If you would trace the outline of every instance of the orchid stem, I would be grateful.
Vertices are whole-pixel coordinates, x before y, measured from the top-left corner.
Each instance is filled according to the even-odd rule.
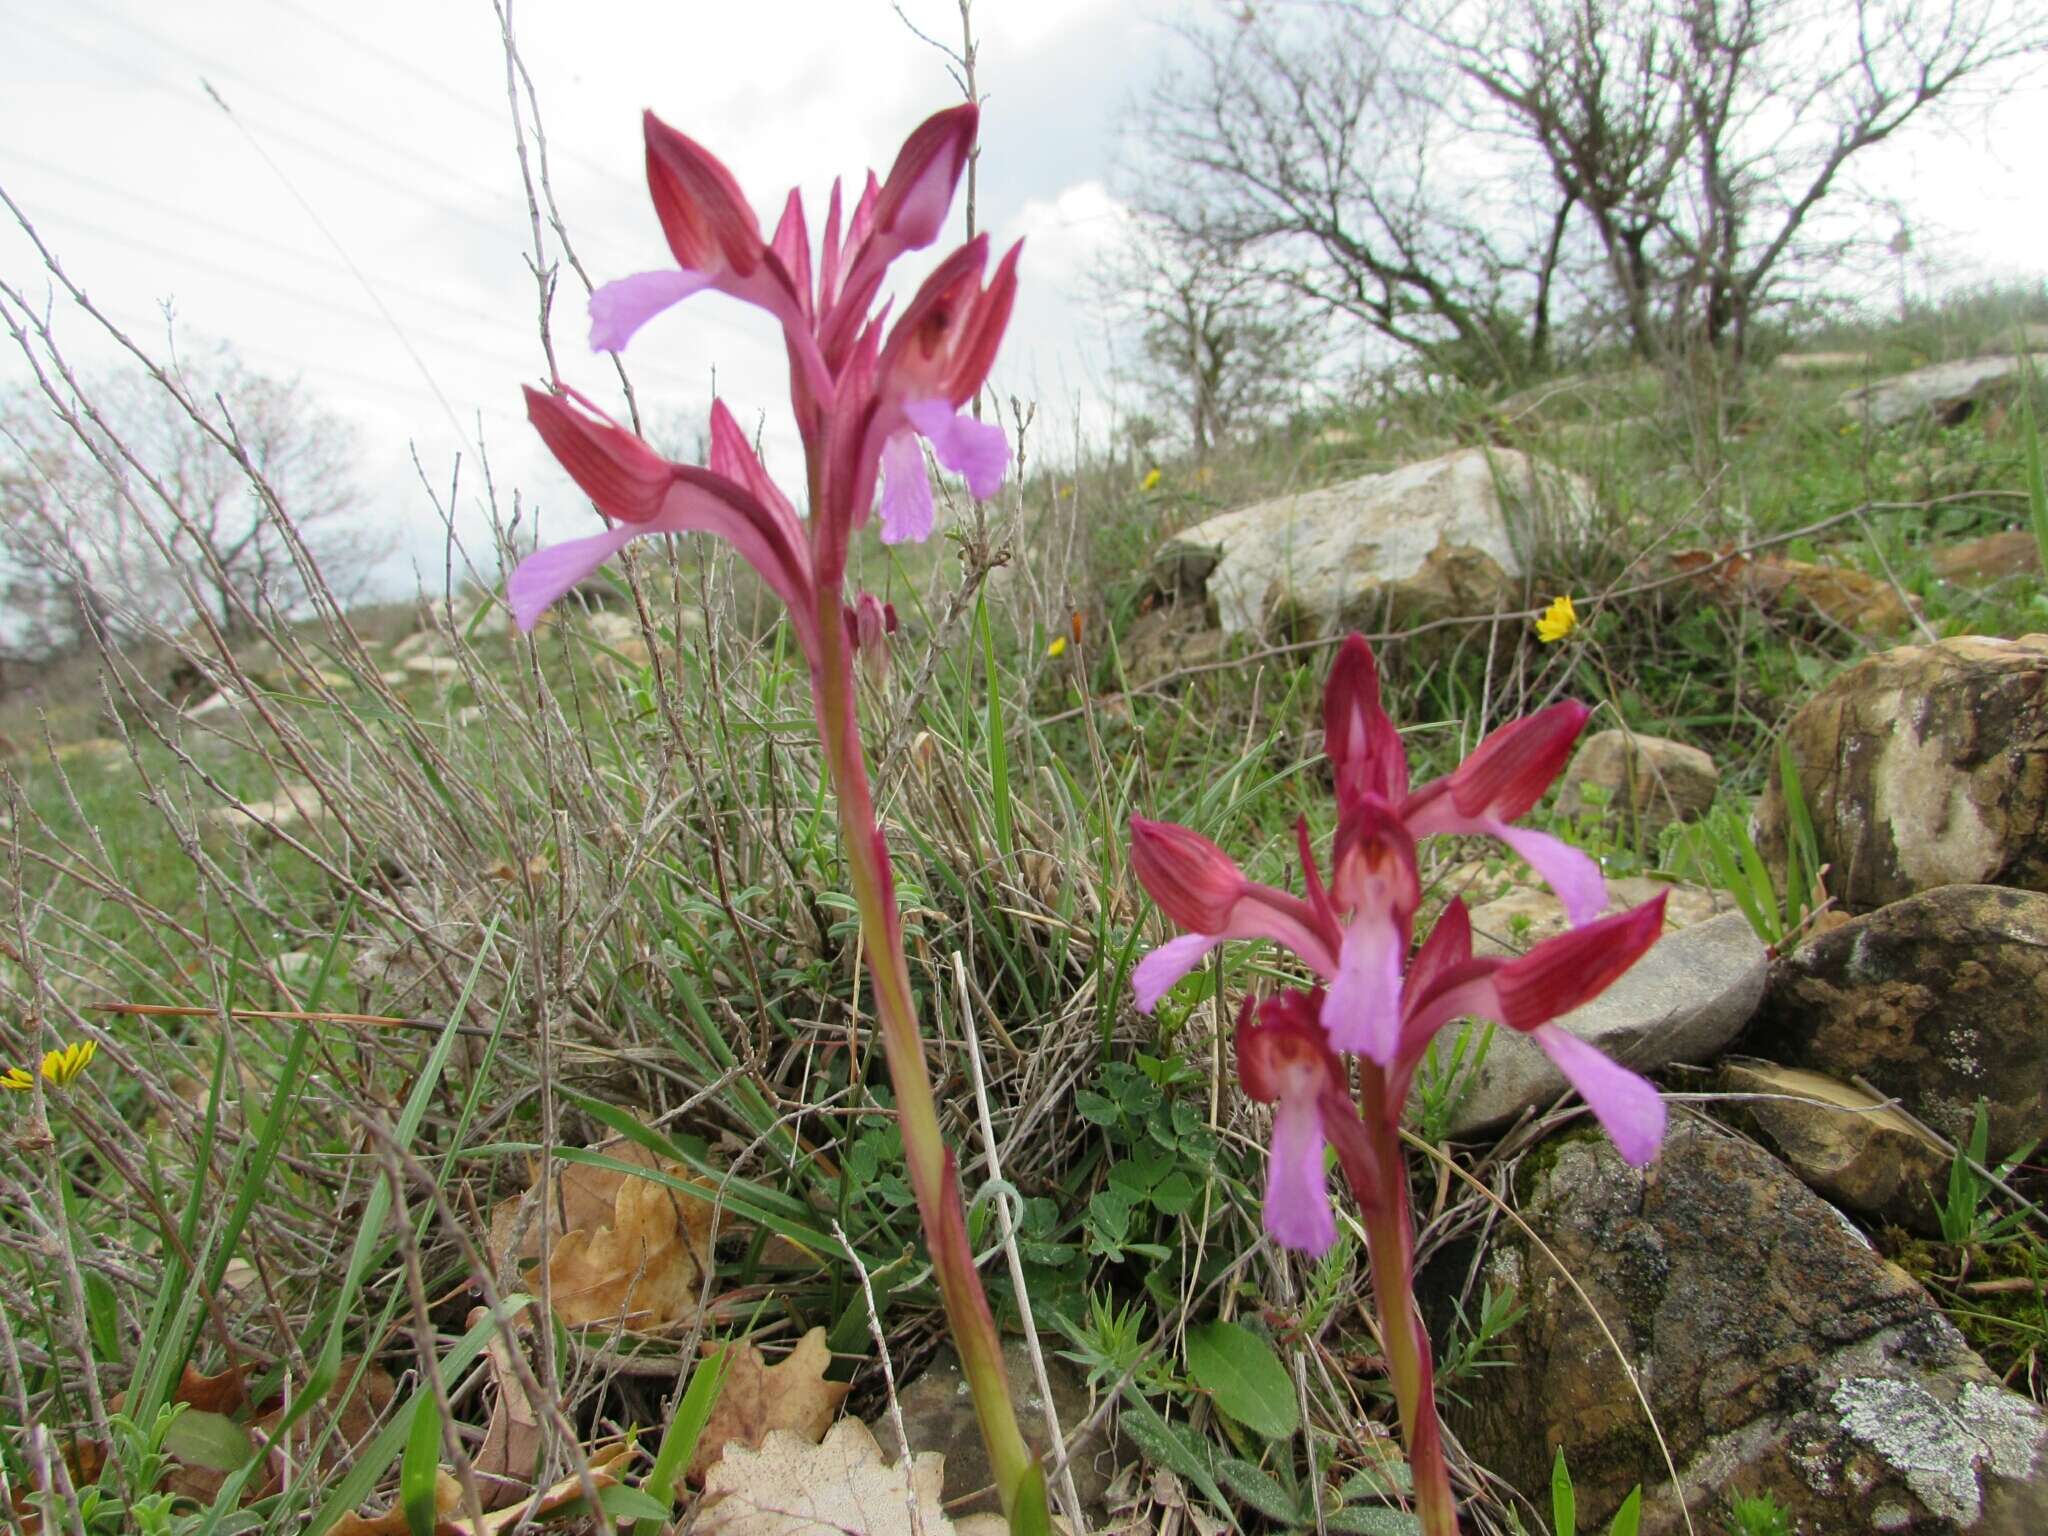
[[[1032,1484],[1028,1509],[1045,1510],[1042,1471],[1022,1435],[1010,1397],[998,1331],[974,1264],[953,1153],[944,1144],[910,984],[886,846],[874,812],[857,721],[854,678],[836,590],[820,600],[821,656],[813,679],[815,707],[836,793],[841,831],[873,986],[875,1012],[895,1096],[907,1167],[958,1356],[971,1393],[1006,1517],[1016,1517],[1018,1504]]]
[[[1412,1474],[1416,1510],[1423,1536],[1457,1536],[1457,1519],[1434,1396],[1433,1369],[1428,1338],[1413,1297],[1413,1234],[1405,1154],[1399,1139],[1397,1101],[1389,1099],[1384,1070],[1368,1061],[1363,1064],[1362,1106],[1375,1166],[1372,1190],[1354,1189],[1363,1211],[1375,1300],[1402,1432]]]

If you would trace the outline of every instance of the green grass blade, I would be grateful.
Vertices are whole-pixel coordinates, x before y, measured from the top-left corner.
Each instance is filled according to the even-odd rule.
[[[675,1482],[690,1462],[722,1388],[729,1346],[723,1346],[697,1364],[658,1446],[653,1467],[641,1485],[643,1491],[665,1507],[663,1519],[643,1519],[636,1523],[633,1536],[659,1536],[668,1509],[672,1507]]]

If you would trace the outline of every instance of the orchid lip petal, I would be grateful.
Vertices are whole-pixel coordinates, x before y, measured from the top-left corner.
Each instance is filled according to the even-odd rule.
[[[1644,1078],[1613,1060],[1594,1046],[1555,1024],[1543,1024],[1532,1033],[1535,1041],[1592,1110],[1630,1166],[1642,1167],[1654,1159],[1662,1141],[1669,1112],[1655,1087]]]
[[[639,273],[604,284],[593,291],[588,302],[591,322],[590,344],[593,351],[617,353],[623,351],[634,334],[653,317],[712,284],[713,279],[703,273],[682,268]]]
[[[1342,1050],[1357,1052],[1383,1066],[1393,1063],[1400,1037],[1402,974],[1405,946],[1401,930],[1389,914],[1357,916],[1345,930],[1336,968],[1324,1004],[1322,1018],[1332,1044]]]
[[[1133,970],[1132,979],[1136,1005],[1141,1013],[1151,1013],[1159,1000],[1197,966],[1223,939],[1217,935],[1187,934],[1176,937],[1147,954]]]
[[[903,431],[888,438],[882,453],[882,485],[880,514],[882,543],[923,542],[931,536],[935,525],[935,508],[924,456],[913,433]]]
[[[546,609],[617,553],[629,540],[649,530],[630,524],[621,524],[594,535],[541,548],[521,561],[507,581],[507,598],[516,624],[521,632],[531,632]]]
[[[999,426],[974,420],[971,416],[956,412],[942,400],[907,401],[903,413],[917,432],[930,442],[940,464],[962,475],[977,499],[988,499],[1000,488],[1011,458],[1007,437]]]
[[[1328,1190],[1324,1161],[1325,1136],[1315,1098],[1284,1096],[1275,1109],[1263,1214],[1265,1228],[1279,1244],[1318,1258],[1336,1242],[1336,1226]]]

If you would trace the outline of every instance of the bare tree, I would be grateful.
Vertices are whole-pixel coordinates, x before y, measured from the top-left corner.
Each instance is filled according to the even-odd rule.
[[[115,376],[89,384],[90,406],[63,420],[40,394],[22,394],[0,406],[0,579],[10,601],[11,645],[49,654],[150,629],[174,630],[190,620],[196,595],[229,637],[248,634],[270,619],[301,615],[309,592],[308,562],[320,563],[340,596],[351,596],[393,544],[364,525],[350,430],[311,403],[297,385],[254,374],[224,349],[203,370],[181,369],[181,383],[221,435],[206,433],[165,389],[140,376]],[[221,442],[232,441],[275,494],[274,502],[253,493],[249,472]],[[150,484],[139,484],[130,465],[147,466]]]
[[[1231,256],[1324,311],[1347,315],[1438,371],[1472,382],[1514,377],[1546,363],[1569,197],[1536,177],[1514,178],[1516,145],[1475,139],[1444,96],[1444,70],[1416,33],[1356,5],[1310,4],[1245,10],[1226,26],[1183,33],[1188,62],[1161,77],[1134,127],[1145,163],[1137,180],[1140,208],[1188,238]]]
[[[1398,7],[1448,63],[1502,113],[1505,128],[1538,149],[1564,202],[1589,224],[1633,346],[1645,358],[1666,357],[1700,344],[1739,366],[1756,316],[1832,266],[1856,235],[1864,201],[1848,194],[1851,162],[1913,124],[1952,116],[2048,42],[2048,19],[2024,0],[1455,0],[1431,19]]]
[[[1311,378],[1310,321],[1297,297],[1262,274],[1195,240],[1166,221],[1141,215],[1102,271],[1097,287],[1112,313],[1136,328],[1136,362],[1124,370],[1141,391],[1146,410],[1179,421],[1198,461],[1223,441],[1267,424],[1301,400]]]
[[[1505,378],[1547,366],[1563,302],[1581,303],[1580,322],[1613,317],[1641,356],[1671,362],[1701,356],[1740,367],[1757,317],[1823,280],[1863,238],[1852,172],[1871,148],[1975,105],[2048,47],[2048,13],[2025,0],[1299,0],[1242,9],[1223,24],[1186,33],[1189,62],[1161,78],[1140,124],[1159,215],[1265,268],[1274,279],[1462,379]]]

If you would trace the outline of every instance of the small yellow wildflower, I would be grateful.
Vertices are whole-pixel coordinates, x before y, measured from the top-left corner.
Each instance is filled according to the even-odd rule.
[[[1547,645],[1564,639],[1578,627],[1579,620],[1571,598],[1567,595],[1560,595],[1536,621],[1536,631],[1539,640]]]
[[[1141,483],[1141,490],[1149,492],[1157,488],[1162,480],[1162,470],[1155,466],[1149,470]]]
[[[47,1052],[40,1063],[40,1075],[54,1087],[67,1088],[84,1073],[96,1054],[97,1043],[86,1039],[61,1049]],[[15,1066],[0,1074],[0,1087],[25,1092],[32,1086],[33,1079],[26,1068]]]
[[[1064,654],[1068,646],[1068,639],[1064,636],[1056,636],[1048,646],[1045,653],[1048,658],[1056,658]]]

